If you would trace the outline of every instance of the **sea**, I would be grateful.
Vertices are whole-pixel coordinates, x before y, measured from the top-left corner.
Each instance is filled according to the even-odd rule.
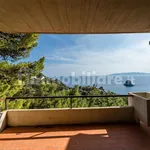
[[[107,91],[109,90],[118,94],[128,94],[130,92],[150,92],[150,76],[134,76],[134,86],[125,86],[122,84],[118,84],[120,85],[115,84],[107,85],[108,84],[104,85],[103,84],[103,88]],[[123,82],[127,81],[125,79],[127,79],[125,76],[123,81]]]
[[[137,76],[138,75],[134,76],[103,76],[89,77],[85,76],[71,77],[65,77],[58,79],[60,80],[65,84],[71,87],[76,86],[74,85],[85,86],[92,86],[103,87],[105,91],[111,91],[117,94],[128,94],[130,92],[150,92],[150,75],[141,75]],[[129,87],[125,86],[124,85],[124,84],[126,80],[130,80],[134,86]]]

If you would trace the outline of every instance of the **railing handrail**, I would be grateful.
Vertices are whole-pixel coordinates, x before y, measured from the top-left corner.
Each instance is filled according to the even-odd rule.
[[[69,99],[70,97],[70,108],[72,108],[72,99],[75,98],[92,98],[90,99],[95,98],[102,98],[117,97],[131,97],[133,96],[129,94],[127,95],[87,95],[89,96],[86,95],[82,96],[84,95],[80,96],[73,96],[75,95],[67,96],[35,96],[21,97],[7,97],[3,99],[5,103],[5,110],[7,110],[7,100],[11,100],[22,99],[41,99],[39,98],[44,99],[49,98],[53,99],[60,98],[64,98]]]
[[[76,96],[72,95],[73,96],[34,96],[20,97],[6,97],[6,99],[33,99],[31,98],[35,99],[38,98],[36,99],[41,98],[92,98],[103,97],[107,97],[105,98],[110,97],[132,97],[132,95],[87,95],[89,96],[86,95],[82,96],[84,95],[80,96]]]

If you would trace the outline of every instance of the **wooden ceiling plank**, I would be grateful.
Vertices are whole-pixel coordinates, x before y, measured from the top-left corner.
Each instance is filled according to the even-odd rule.
[[[57,0],[47,0],[43,1],[41,0],[41,3],[43,7],[43,9],[45,13],[45,14],[47,17],[55,33],[58,32],[64,32],[63,26],[60,17],[61,19],[58,8]],[[65,0],[61,0],[63,1]]]
[[[5,9],[5,11],[1,12],[0,13],[0,18],[3,23],[7,28],[8,26],[8,32],[12,31],[13,32],[17,32],[20,27],[21,24],[25,30],[26,28],[26,30],[31,32],[33,30],[30,30],[27,24],[23,21],[21,15],[20,17],[20,13],[17,11],[17,7],[14,7],[14,5],[11,1],[10,3],[6,2],[5,2],[1,8]]]
[[[43,3],[43,1],[44,0],[38,0],[38,5],[39,3],[42,13],[40,14],[39,15],[42,20],[42,16],[44,16],[43,19],[43,21],[47,20],[47,22],[45,22],[45,25],[48,26],[48,31],[50,26],[51,29],[50,32],[54,32],[55,34],[55,29],[53,24],[49,16],[50,13],[47,13],[46,11],[46,7],[48,6],[45,6],[49,4],[47,4],[48,1],[44,1],[45,2],[47,3],[45,3]],[[50,12],[51,8],[51,6],[49,9]]]
[[[122,11],[123,10],[119,8],[123,6],[120,0],[115,0],[115,2],[110,1],[110,2],[108,5],[107,1],[100,1],[100,2],[95,18],[93,25],[94,23],[94,28],[92,28],[92,31],[103,32],[109,32],[111,27],[115,25],[115,22]]]
[[[33,32],[42,33],[125,33],[146,32],[150,32],[150,0],[0,0],[0,31],[29,33]]]
[[[93,32],[91,31],[94,19],[94,17],[96,13],[98,4],[99,4],[99,0],[93,0],[95,1],[91,0],[89,2],[90,7],[89,8],[88,19],[87,20],[86,31],[85,32],[89,33]]]
[[[67,8],[66,0],[61,1],[63,0],[58,0],[57,5],[58,3],[58,11],[60,18],[61,23],[64,33],[68,33],[67,32],[69,29],[69,23],[67,13],[66,9],[67,10],[66,6]]]
[[[82,24],[81,20],[81,16],[82,8],[83,0],[79,0],[73,1],[67,0],[67,14],[69,22],[70,28],[71,31],[76,32],[81,31],[82,28],[81,25],[82,27],[81,22]],[[83,17],[82,19],[84,19]]]
[[[87,25],[89,17],[90,8],[90,4],[91,0],[84,0],[83,3],[81,10],[80,19],[81,29],[80,27],[80,32],[83,33],[87,31]]]

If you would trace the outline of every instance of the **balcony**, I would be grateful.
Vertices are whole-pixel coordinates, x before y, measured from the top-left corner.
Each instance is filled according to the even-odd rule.
[[[117,95],[95,96],[85,96],[87,97],[77,96],[67,97],[67,98],[70,102],[70,108],[48,109],[30,109],[26,110],[22,109],[21,110],[15,109],[14,110],[7,108],[7,100],[24,99],[22,98],[9,98],[5,99],[5,108],[6,110],[1,113],[0,126],[1,131],[0,136],[0,149],[6,150],[10,149],[25,150],[29,149],[32,150],[36,149],[49,150],[70,150],[79,149],[86,150],[90,149],[95,150],[99,149],[106,150],[112,149],[123,150],[137,149],[140,150],[147,150],[150,148],[149,143],[150,142],[149,135],[150,132],[149,125],[149,93],[129,93],[129,95]],[[122,107],[118,106],[110,107],[105,107],[73,108],[73,99],[78,97],[79,98],[90,98],[113,97],[128,97],[128,106]],[[33,98],[33,97],[25,97],[26,100]],[[35,96],[34,99],[40,98]],[[40,97],[44,99],[48,97]],[[48,98],[54,98],[53,96]],[[64,99],[65,97],[60,97]]]
[[[113,124],[104,125],[101,124],[97,125],[86,125],[60,126],[38,127],[13,127],[5,129],[0,135],[0,148],[4,150],[14,150],[12,149],[21,150],[113,150],[111,149],[120,150],[135,150],[133,149],[142,150],[147,150],[150,148],[149,141],[150,143],[149,136],[145,131],[149,131],[143,127],[137,125],[131,124],[122,125],[122,124]]]

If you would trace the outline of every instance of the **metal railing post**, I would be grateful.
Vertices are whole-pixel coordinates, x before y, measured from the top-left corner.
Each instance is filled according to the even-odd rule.
[[[91,97],[89,102],[88,107],[91,107],[92,99],[92,97]]]
[[[5,100],[5,110],[7,110],[8,109],[7,104],[7,97]]]
[[[72,110],[72,98],[70,98],[70,107]]]

